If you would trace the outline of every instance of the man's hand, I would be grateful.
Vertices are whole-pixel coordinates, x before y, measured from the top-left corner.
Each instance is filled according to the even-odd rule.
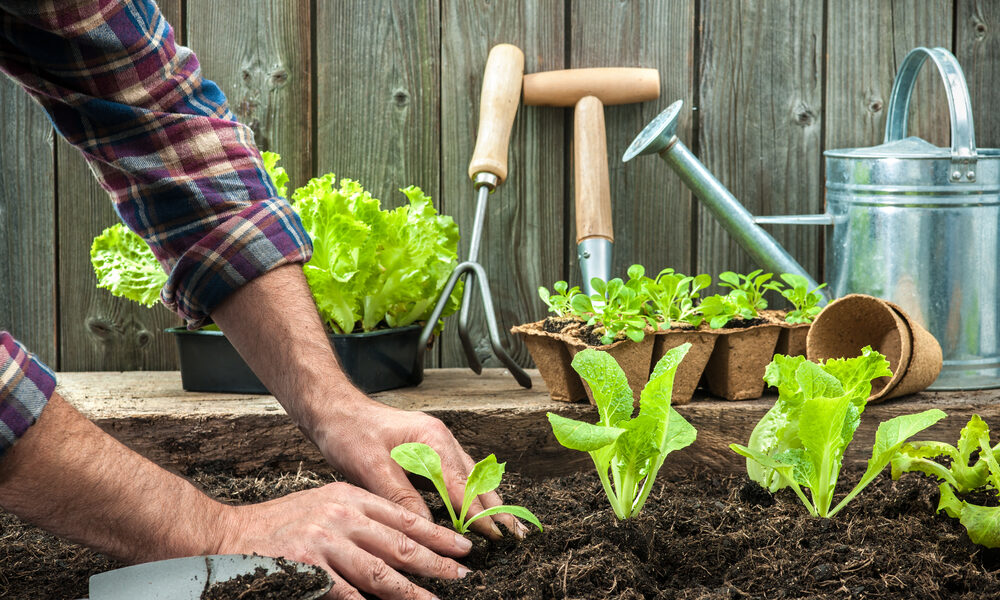
[[[430,513],[404,472],[390,457],[391,449],[404,442],[422,442],[434,448],[441,457],[444,476],[453,504],[461,506],[466,481],[474,462],[440,421],[422,413],[398,410],[369,399],[350,383],[338,364],[317,312],[300,266],[292,264],[280,267],[244,285],[225,300],[212,314],[214,320],[295,422],[319,448],[329,462],[351,481],[428,518]],[[476,520],[471,529],[495,539],[502,534],[495,523],[502,523],[519,538],[524,536],[528,529],[510,514],[502,514]],[[481,495],[470,509],[469,515],[502,503],[497,493]]]
[[[399,410],[368,399],[358,392],[353,398],[343,398],[337,405],[353,407],[350,415],[339,415],[334,411],[312,432],[311,437],[334,467],[351,481],[430,520],[431,514],[420,495],[410,483],[405,472],[389,455],[394,446],[407,442],[422,442],[434,448],[442,458],[442,469],[453,507],[462,505],[466,480],[475,463],[441,421],[423,413]],[[510,514],[503,513],[475,521],[470,527],[480,534],[495,539],[503,535],[495,523],[501,523],[517,537],[523,538],[528,530],[522,523]],[[484,509],[503,504],[496,491],[482,495],[470,505],[469,515],[473,516]]]
[[[335,583],[327,599],[362,600],[359,590],[386,600],[429,600],[435,596],[406,579],[399,570],[422,576],[452,579],[463,577],[470,571],[448,556],[464,556],[471,548],[471,542],[448,529],[436,525],[393,503],[346,483],[332,483],[321,488],[302,491],[265,503],[231,508],[223,522],[228,524],[218,552],[223,553],[256,553],[268,556],[278,556],[322,567],[331,574]]]

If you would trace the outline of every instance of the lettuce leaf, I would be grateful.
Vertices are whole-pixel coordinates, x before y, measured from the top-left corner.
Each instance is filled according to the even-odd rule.
[[[333,331],[343,334],[358,330],[370,331],[384,323],[390,327],[402,327],[428,318],[457,261],[458,227],[450,217],[437,214],[430,197],[414,186],[400,190],[408,199],[408,204],[389,211],[381,209],[380,203],[356,181],[345,179],[336,184],[332,173],[311,180],[293,193],[293,204],[313,241],[314,252],[304,271],[321,316]],[[457,286],[448,299],[442,317],[455,312],[460,304],[462,286]]]
[[[152,251],[142,238],[119,223],[106,229],[93,240],[90,252],[91,262],[97,278],[97,287],[109,290],[113,295],[126,298],[147,306],[152,306],[158,302],[161,291],[167,280],[168,276],[156,259]]]

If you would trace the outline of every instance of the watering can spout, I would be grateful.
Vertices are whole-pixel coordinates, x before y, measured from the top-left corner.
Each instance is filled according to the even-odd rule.
[[[677,121],[684,101],[678,100],[653,119],[632,142],[623,156],[623,163],[641,155],[656,154],[665,160],[733,238],[747,251],[758,264],[775,273],[789,273],[804,277],[811,289],[819,288],[819,284],[771,235],[757,225],[754,218],[738,200],[711,173],[676,136]],[[827,290],[823,288],[818,291],[824,295],[824,305],[829,298]]]

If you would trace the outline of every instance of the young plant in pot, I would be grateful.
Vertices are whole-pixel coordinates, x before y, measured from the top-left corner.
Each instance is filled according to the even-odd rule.
[[[402,190],[409,204],[390,210],[382,210],[379,202],[354,181],[345,179],[336,184],[333,173],[313,179],[293,193],[293,206],[313,240],[314,254],[303,269],[318,310],[327,327],[330,340],[346,373],[366,393],[418,384],[420,376],[412,371],[423,323],[432,312],[439,294],[457,261],[458,229],[452,218],[436,214],[430,198],[414,185]],[[217,328],[209,327],[194,331],[178,328],[167,330],[177,335],[184,388],[193,391],[268,393]],[[95,239],[91,254],[99,286],[148,305],[155,303],[166,277],[149,249],[139,237],[117,224]],[[283,195],[288,177],[277,164],[278,155],[264,152],[265,167]],[[460,285],[451,295],[443,316],[457,311],[462,293]]]
[[[750,399],[760,397],[764,389],[763,375],[767,365],[770,361],[782,328],[776,320],[769,320],[762,313],[768,305],[763,293],[769,290],[781,292],[781,284],[771,280],[773,275],[756,270],[745,275],[727,271],[719,275],[720,285],[731,288],[729,294],[709,296],[703,299],[700,305],[703,316],[713,330],[717,330],[718,336],[715,347],[705,369],[705,377],[708,389],[714,394],[730,400]]]
[[[783,328],[774,353],[793,356],[806,355],[806,338],[811,324],[822,308],[819,304],[823,298],[819,290],[827,285],[824,283],[811,290],[806,278],[796,274],[784,273],[780,276],[787,286],[779,292],[792,306],[791,310],[785,312],[782,324]]]

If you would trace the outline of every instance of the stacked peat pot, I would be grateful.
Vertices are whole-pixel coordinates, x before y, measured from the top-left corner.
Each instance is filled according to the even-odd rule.
[[[676,405],[689,403],[697,386],[704,385],[711,393],[733,401],[761,397],[764,389],[763,373],[776,351],[794,355],[806,355],[806,336],[811,320],[819,311],[820,294],[795,275],[781,275],[788,287],[771,280],[772,275],[756,271],[744,276],[729,272],[719,274],[720,285],[731,288],[728,294],[705,297],[698,304],[699,292],[711,285],[710,275],[686,276],[666,268],[653,279],[645,276],[643,267],[634,264],[628,271],[629,280],[593,281],[595,294],[589,297],[562,281],[555,283],[553,292],[539,287],[539,295],[555,316],[512,328],[512,332],[522,336],[554,401],[576,402],[591,394],[571,365],[574,356],[587,347],[610,353],[623,368],[636,401],[654,366],[667,351],[687,342],[693,345],[676,373],[671,402]],[[791,312],[767,310],[763,294],[767,289],[777,291],[794,304]]]

